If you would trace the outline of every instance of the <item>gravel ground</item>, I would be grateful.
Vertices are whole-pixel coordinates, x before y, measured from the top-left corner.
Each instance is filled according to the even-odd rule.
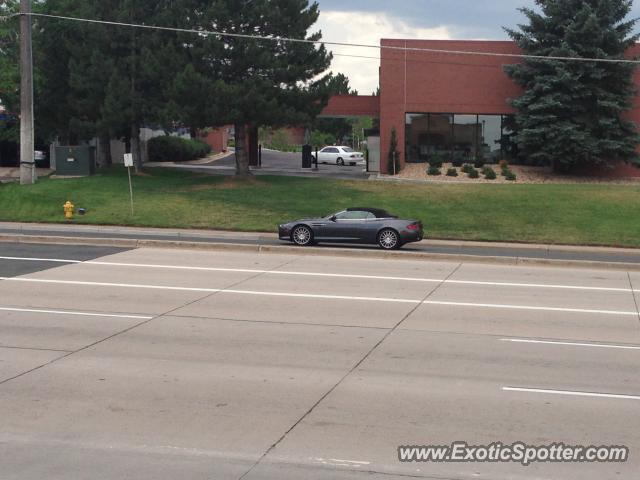
[[[579,183],[590,184],[617,184],[640,185],[640,178],[627,178],[617,179],[563,175],[554,174],[550,167],[510,166],[511,171],[516,174],[517,178],[516,182],[506,180],[501,174],[500,165],[490,165],[496,171],[498,178],[494,180],[486,180],[483,175],[476,179],[471,179],[458,168],[459,177],[446,177],[446,171],[453,166],[449,164],[443,164],[442,176],[427,176],[428,164],[407,164],[398,177],[413,180],[422,180],[435,183],[505,183],[510,184],[514,183],[539,184],[575,184]]]

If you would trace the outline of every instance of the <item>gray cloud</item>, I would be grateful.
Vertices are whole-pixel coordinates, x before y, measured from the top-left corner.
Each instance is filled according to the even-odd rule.
[[[318,0],[321,10],[380,12],[403,20],[413,27],[430,28],[445,26],[459,39],[505,39],[506,35],[501,27],[514,27],[525,20],[523,16],[517,9],[521,7],[535,7],[534,0],[396,0],[392,2],[387,0],[353,0],[346,2],[342,0]],[[640,18],[640,3],[634,6],[632,15]]]

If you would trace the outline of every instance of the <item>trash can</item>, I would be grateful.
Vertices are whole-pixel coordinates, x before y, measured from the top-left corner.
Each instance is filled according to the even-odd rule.
[[[56,158],[56,174],[62,176],[89,176],[95,174],[96,166],[96,148],[91,146],[58,146],[55,148]]]
[[[312,152],[312,147],[309,145],[304,145],[302,148],[302,168],[311,168],[313,159]]]

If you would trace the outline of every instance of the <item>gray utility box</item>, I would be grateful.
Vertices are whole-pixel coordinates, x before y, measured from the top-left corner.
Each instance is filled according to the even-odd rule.
[[[60,176],[89,176],[95,174],[96,166],[96,148],[91,146],[57,146],[55,151],[56,161],[56,174]]]

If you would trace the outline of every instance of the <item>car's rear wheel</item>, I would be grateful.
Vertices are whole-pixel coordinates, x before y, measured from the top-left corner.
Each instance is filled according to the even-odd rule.
[[[383,229],[378,235],[378,243],[381,248],[387,250],[392,250],[400,248],[401,245],[398,233],[392,229]]]
[[[310,228],[306,226],[302,225],[295,228],[292,233],[292,239],[295,244],[301,246],[308,246],[313,244],[313,234]]]
[[[339,166],[344,166],[345,164],[344,160],[342,158],[338,158],[336,161],[336,164]]]

